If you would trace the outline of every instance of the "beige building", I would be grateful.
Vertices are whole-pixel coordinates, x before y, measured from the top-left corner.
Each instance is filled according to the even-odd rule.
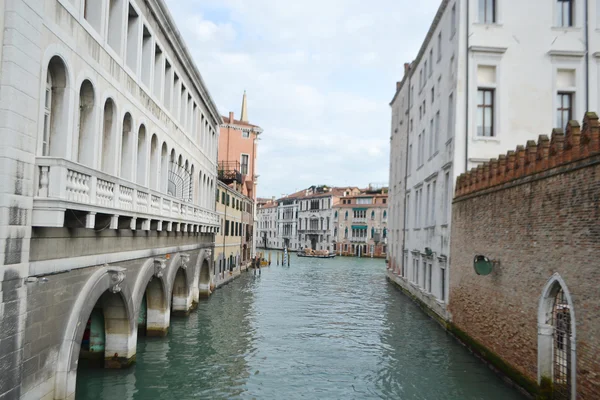
[[[215,239],[215,249],[213,257],[213,274],[217,285],[246,269],[250,261],[250,253],[252,246],[252,224],[253,200],[241,193],[241,185],[234,184],[230,187],[219,181],[216,193],[216,211],[219,215],[221,227]]]
[[[387,204],[388,194],[388,188],[377,188],[369,187],[358,195],[343,197],[334,207],[334,218],[333,249],[338,255],[364,257],[386,257],[388,230],[387,226],[388,218]]]

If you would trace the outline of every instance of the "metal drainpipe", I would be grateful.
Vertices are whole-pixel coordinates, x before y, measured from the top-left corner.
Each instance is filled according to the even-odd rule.
[[[589,20],[588,0],[585,0],[585,12],[584,10],[585,15],[584,19],[585,43],[585,64],[586,94],[586,107],[585,111],[588,112],[589,110],[589,23],[588,18]]]
[[[466,60],[465,58],[466,68],[466,75],[465,84],[466,88],[465,93],[465,159],[464,172],[467,172],[468,168],[468,156],[469,128],[469,26],[470,22],[469,13],[470,8],[469,4],[469,0],[466,0],[466,24],[465,29],[466,33],[465,42]]]

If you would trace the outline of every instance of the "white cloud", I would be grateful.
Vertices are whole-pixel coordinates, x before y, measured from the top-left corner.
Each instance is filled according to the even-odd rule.
[[[378,0],[367,2],[356,0],[306,0],[299,2],[271,0],[168,0],[169,6],[208,86],[223,115],[233,110],[238,116],[243,90],[247,90],[249,102],[248,108],[250,120],[264,129],[258,149],[259,196],[281,195],[317,183],[363,186],[370,182],[386,182],[388,173],[390,101],[393,95],[396,81],[402,79],[403,63],[414,59],[438,6],[440,0],[421,0],[418,8],[409,0]]]

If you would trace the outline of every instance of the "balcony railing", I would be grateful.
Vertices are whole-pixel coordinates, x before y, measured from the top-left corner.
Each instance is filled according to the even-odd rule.
[[[150,230],[150,221],[164,222],[168,231],[173,229],[191,232],[217,232],[221,222],[217,213],[185,201],[65,159],[59,158],[41,157],[36,159],[36,165],[38,169],[38,191],[34,201],[32,226],[62,227],[64,223],[64,214],[66,209],[87,212],[86,227],[93,228],[96,214],[107,214],[116,217],[111,220],[110,229],[118,229],[118,217],[130,217],[133,221],[130,228],[135,229],[135,219],[143,220],[142,229]],[[156,224],[156,230],[162,230],[162,224]]]
[[[297,231],[307,234],[327,234],[328,232],[327,230],[321,229],[300,229]]]
[[[353,223],[358,224],[367,224],[367,218],[362,218],[354,217],[352,221]]]
[[[350,240],[352,242],[366,243],[368,239],[367,237],[351,237]]]
[[[237,161],[221,161],[218,165],[218,179],[227,184],[233,183],[235,181],[242,185],[243,181],[240,163]]]

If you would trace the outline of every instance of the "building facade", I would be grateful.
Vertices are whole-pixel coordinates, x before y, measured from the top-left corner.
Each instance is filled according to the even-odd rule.
[[[567,121],[598,104],[600,70],[595,58],[600,49],[599,19],[586,17],[598,13],[596,2],[557,1],[553,2],[535,1],[536,18],[532,20],[526,13],[512,12],[521,4],[514,1],[489,1],[443,0],[416,59],[405,67],[405,77],[397,86],[392,105],[390,192],[393,217],[390,228],[390,268],[403,278],[406,289],[442,317],[447,318],[450,230],[453,183],[458,175],[529,138],[534,139],[538,132],[566,126]]]
[[[450,277],[449,307],[452,317],[452,328],[469,344],[477,343],[477,353],[487,356],[494,365],[534,395],[541,391],[553,399],[600,399],[600,384],[596,378],[600,372],[600,322],[597,317],[600,304],[598,293],[600,247],[598,243],[598,199],[600,195],[600,126],[596,113],[587,113],[581,130],[576,120],[570,123],[565,135],[562,130],[555,130],[550,137],[544,135],[498,157],[459,177],[453,206],[452,237],[452,273]]]
[[[266,200],[259,202],[257,212],[257,224],[258,228],[257,230],[256,247],[263,249],[280,249],[280,239],[277,235],[278,230],[277,229],[277,204],[274,198],[271,200]]]
[[[216,194],[216,210],[220,217],[221,227],[215,238],[213,274],[217,277],[217,281],[227,280],[247,268],[251,258],[250,252],[252,247],[253,199],[241,194],[241,188],[231,187],[219,181]]]
[[[388,201],[387,187],[377,190],[370,188],[359,195],[350,196],[341,198],[334,207],[334,228],[333,235],[334,239],[333,250],[337,254],[345,256],[368,257],[386,257],[387,253],[388,223]]]
[[[58,0],[36,1],[15,0],[0,3],[2,20],[0,106],[3,133],[0,148],[3,174],[0,178],[0,287],[0,358],[2,362],[0,397],[19,399],[73,399],[79,359],[89,355],[91,342],[82,340],[93,329],[103,329],[102,341],[93,344],[106,368],[125,368],[135,361],[137,334],[164,335],[168,331],[171,314],[187,314],[200,297],[200,287],[211,282],[211,254],[219,224],[214,202],[216,184],[218,129],[222,119],[186,47],[163,0]]]
[[[229,184],[237,182],[239,192],[252,200],[252,223],[248,226],[252,232],[257,229],[257,224],[253,223],[257,219],[256,210],[257,171],[256,167],[258,138],[263,131],[261,127],[248,123],[247,98],[245,91],[243,95],[240,120],[236,120],[232,111],[228,117],[222,117],[223,123],[220,127],[220,132],[218,146],[218,172],[220,180]],[[251,253],[255,254],[256,243],[252,242]],[[253,233],[249,234],[254,237]]]
[[[278,238],[281,238],[281,246],[290,250],[298,250],[299,248],[298,219],[299,201],[293,197],[283,198],[278,201],[277,216],[277,234]]]

